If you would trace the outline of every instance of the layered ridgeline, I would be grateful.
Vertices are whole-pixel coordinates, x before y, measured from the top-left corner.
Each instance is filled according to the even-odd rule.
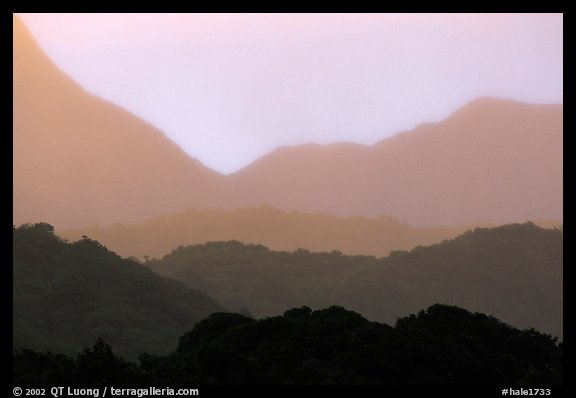
[[[563,105],[534,105],[486,97],[472,102],[439,123],[423,125],[370,146],[350,144],[308,145],[279,149],[232,175],[224,176],[210,170],[189,157],[159,131],[124,110],[87,93],[54,66],[38,47],[18,18],[14,18],[14,112],[14,223],[46,221],[61,229],[93,225],[108,226],[115,222],[132,223],[193,208],[229,209],[266,204],[280,209],[369,217],[390,216],[414,226],[520,222],[539,219],[562,220]]]
[[[193,327],[195,323],[212,313],[223,309],[203,293],[194,290],[177,281],[161,277],[135,262],[123,259],[93,240],[83,239],[74,243],[66,243],[54,234],[51,225],[43,224],[26,225],[13,229],[13,346],[41,350],[50,350],[56,352],[78,352],[101,337],[114,346],[118,353],[129,358],[134,358],[143,351],[158,354],[167,354],[175,348],[179,336]]]
[[[231,310],[246,310],[258,317],[280,314],[288,308],[305,305],[315,308],[338,305],[357,311],[371,319],[388,322],[435,303],[451,304],[493,315],[512,325],[523,328],[532,327],[562,337],[563,311],[563,233],[561,229],[543,229],[528,223],[511,225],[490,229],[477,229],[445,242],[428,247],[418,247],[409,252],[394,252],[382,259],[365,256],[347,256],[335,251],[330,253],[314,253],[301,249],[294,252],[274,252],[261,245],[248,245],[237,242],[218,242],[178,248],[160,260],[149,261],[145,264],[162,275],[173,277],[193,288],[205,291],[222,305]]]
[[[13,384],[18,385],[80,385],[84,386],[152,384],[157,385],[224,385],[239,384],[262,385],[300,384],[459,385],[498,385],[502,386],[535,385],[541,388],[563,382],[563,344],[535,330],[519,330],[483,314],[469,312],[461,308],[436,304],[417,314],[398,319],[394,327],[367,320],[357,313],[335,306],[315,311],[307,307],[290,309],[281,316],[257,320],[236,314],[214,314],[199,323],[179,340],[178,348],[168,357],[142,355],[138,364],[127,362],[115,356],[110,346],[100,340],[92,347],[75,356],[67,356],[21,350],[13,354]]]
[[[179,212],[195,205],[218,204],[222,176],[192,159],[160,131],[121,108],[89,94],[56,67],[40,49],[19,18],[14,17],[13,41],[13,220],[16,225],[25,222],[48,222],[57,227],[75,227],[94,224],[106,225],[115,222],[137,221],[167,213]]]
[[[472,228],[472,226],[446,227],[442,226],[415,228],[389,217],[370,218],[364,217],[341,217],[319,213],[286,212],[267,206],[230,210],[190,210],[174,215],[167,215],[140,223],[128,225],[115,224],[110,227],[93,227],[70,230],[56,231],[64,239],[76,240],[85,235],[102,243],[122,256],[135,256],[142,260],[149,257],[162,257],[180,245],[190,245],[216,241],[234,240],[245,243],[261,244],[273,250],[286,250],[291,251],[301,248],[316,252],[338,250],[346,254],[358,254],[384,256],[395,250],[407,250],[419,245],[428,245],[452,238]]]
[[[429,245],[453,238],[475,227],[496,225],[475,225],[451,227],[437,226],[416,228],[389,217],[370,218],[366,217],[341,217],[320,213],[287,212],[267,206],[230,210],[198,210],[192,209],[179,214],[162,216],[140,223],[125,225],[117,223],[110,227],[94,227],[57,231],[58,235],[68,240],[77,240],[86,235],[100,242],[115,252],[126,257],[133,256],[143,260],[150,257],[161,258],[180,245],[190,245],[216,241],[235,240],[244,243],[261,244],[273,250],[285,250],[292,251],[301,248],[317,252],[337,250],[346,254],[384,256],[395,250],[408,250],[420,245]],[[548,228],[560,226],[559,223],[540,221],[536,224]]]

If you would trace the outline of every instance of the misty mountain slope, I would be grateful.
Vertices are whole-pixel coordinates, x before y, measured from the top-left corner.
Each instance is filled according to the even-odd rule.
[[[528,223],[511,225],[488,229],[477,229],[445,242],[428,247],[418,247],[408,252],[393,252],[390,256],[380,259],[363,256],[346,256],[337,252],[325,253],[312,253],[303,249],[292,252],[275,252],[258,245],[245,245],[238,242],[217,242],[178,248],[160,260],[145,263],[161,275],[173,277],[194,288],[203,290],[231,310],[247,309],[256,316],[276,315],[291,307],[305,305],[315,308],[321,308],[330,305],[342,305],[378,321],[391,322],[398,317],[435,303],[452,304],[493,315],[517,327],[532,327],[558,336],[562,336],[563,246],[563,234],[561,230],[547,230]]]
[[[347,254],[359,254],[381,256],[389,254],[393,250],[407,250],[419,245],[427,245],[440,242],[445,239],[452,238],[474,227],[471,226],[414,228],[393,218],[340,217],[318,213],[286,212],[266,206],[231,210],[189,210],[183,213],[163,216],[140,223],[128,225],[115,224],[109,228],[95,227],[58,231],[58,235],[67,239],[77,240],[86,235],[102,243],[122,256],[135,256],[143,260],[147,256],[159,258],[165,255],[178,246],[220,241],[236,240],[244,243],[261,244],[273,250],[294,250],[301,248],[313,251],[328,251],[337,250]]]
[[[157,129],[117,106],[89,94],[56,67],[41,50],[19,19],[14,16],[13,55],[13,167],[13,223],[48,221],[59,229],[136,222],[193,208],[229,209],[265,205],[304,212],[320,212],[344,216],[394,217],[413,226],[458,225],[484,223],[499,224],[532,220],[561,220],[563,216],[563,105],[534,105],[492,98],[483,98],[473,101],[441,122],[424,124],[370,146],[342,143],[325,146],[314,144],[280,148],[230,176],[220,175],[191,158]]]
[[[176,281],[161,277],[135,262],[123,259],[93,240],[85,239],[72,243],[66,243],[53,234],[50,224],[34,224],[13,229],[13,347],[60,352],[77,352],[90,345],[100,337],[113,344],[120,355],[133,358],[143,351],[166,354],[174,349],[177,338],[200,320],[212,313],[223,310],[203,293],[189,288]]]
[[[492,98],[481,98],[470,103],[442,122],[424,124],[409,132],[404,132],[369,147],[351,144],[309,145],[280,148],[231,176],[241,205],[265,203],[286,210],[295,209],[308,212],[321,211],[338,215],[393,216],[412,225],[454,225],[478,222],[501,223],[524,221],[532,219],[562,219],[563,171],[563,105],[534,105]]]
[[[40,49],[19,18],[13,17],[13,176],[14,222],[47,221],[60,228],[97,224],[101,225],[142,220],[161,214],[182,211],[194,205],[218,204],[223,176],[205,167],[197,161],[192,159],[157,129],[117,106],[89,94],[56,67]]]

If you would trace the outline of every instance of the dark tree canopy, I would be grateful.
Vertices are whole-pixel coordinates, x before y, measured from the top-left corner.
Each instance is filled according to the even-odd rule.
[[[144,383],[161,385],[298,384],[498,385],[515,386],[525,384],[549,385],[562,383],[562,348],[553,337],[531,330],[519,330],[483,314],[469,312],[458,307],[436,304],[417,314],[398,319],[394,327],[367,320],[355,312],[336,306],[316,311],[306,307],[291,309],[281,316],[256,320],[234,313],[214,313],[181,337],[177,349],[165,358],[143,353],[138,364],[127,362],[115,356],[110,347],[100,340],[91,348],[74,357],[21,350],[14,352],[14,383],[80,383],[92,385]]]

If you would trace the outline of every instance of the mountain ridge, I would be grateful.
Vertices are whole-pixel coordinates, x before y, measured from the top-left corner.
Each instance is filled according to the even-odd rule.
[[[83,225],[92,221],[108,222],[136,220],[146,215],[153,216],[159,213],[182,210],[194,203],[212,202],[221,190],[223,176],[190,157],[179,147],[152,125],[136,117],[126,110],[89,93],[57,68],[40,49],[19,18],[14,17],[13,99],[14,141],[14,224],[42,219],[50,221],[57,225]],[[205,198],[207,192],[214,192],[209,198]]]
[[[13,224],[47,220],[59,229],[138,222],[165,214],[179,213],[189,208],[230,209],[266,205],[289,211],[330,213],[339,216],[391,216],[416,227],[481,223],[498,224],[538,219],[563,219],[562,121],[564,105],[540,105],[487,97],[475,99],[442,121],[424,124],[369,145],[351,143],[311,144],[278,148],[235,173],[224,175],[206,167],[191,157],[156,128],[117,106],[88,93],[57,68],[40,49],[19,18],[14,16],[14,157]]]
[[[416,226],[427,226],[437,224],[454,225],[472,222],[506,223],[535,218],[562,219],[562,123],[563,105],[530,105],[508,100],[481,99],[461,109],[442,122],[422,124],[416,128],[385,139],[370,147],[357,146],[344,153],[329,147],[300,146],[288,148],[264,157],[234,175],[238,198],[243,206],[263,203],[286,210],[321,211],[343,216],[360,215],[367,216],[390,215]],[[494,106],[498,111],[485,112]]]

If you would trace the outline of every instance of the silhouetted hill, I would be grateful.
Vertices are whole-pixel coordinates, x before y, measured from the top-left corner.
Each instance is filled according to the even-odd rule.
[[[491,229],[480,228],[439,244],[428,247],[418,247],[408,252],[397,251],[382,259],[364,256],[347,256],[335,251],[330,253],[313,253],[301,249],[294,252],[274,252],[261,245],[247,245],[237,242],[215,242],[194,246],[180,247],[160,260],[145,263],[162,275],[175,278],[194,288],[203,290],[227,308],[234,310],[246,309],[257,317],[276,315],[291,307],[306,305],[317,309],[331,305],[342,305],[375,320],[387,322],[435,303],[452,304],[493,315],[517,327],[533,327],[562,337],[563,309],[563,234],[561,230],[542,229],[530,223],[509,225]]]
[[[401,133],[370,146],[352,144],[308,145],[280,148],[231,176],[239,204],[243,206],[265,203],[282,209],[310,212],[320,211],[337,215],[393,216],[412,225],[456,225],[482,222],[499,224],[537,219],[561,220],[563,215],[563,105],[535,105],[493,98],[481,98],[470,103],[442,122],[424,124],[409,132]]]
[[[58,352],[77,352],[100,337],[113,344],[121,355],[133,358],[143,351],[159,354],[166,354],[174,349],[177,337],[212,312],[223,310],[203,293],[191,289],[176,281],[161,277],[136,262],[123,259],[93,240],[85,239],[72,243],[66,243],[56,236],[49,224],[40,223],[33,225],[24,225],[13,230],[13,346]]]
[[[223,176],[205,167],[191,158],[157,129],[121,108],[88,93],[53,65],[34,40],[18,17],[13,18],[13,165],[14,169],[13,216],[14,223],[47,221],[61,229],[95,224],[104,225],[120,222],[140,221],[161,214],[178,212],[197,205],[218,204]]]
[[[424,311],[397,320],[395,327],[367,320],[357,313],[335,306],[316,311],[306,307],[290,309],[281,316],[258,320],[235,314],[217,313],[197,324],[194,329],[181,337],[176,351],[167,357],[141,356],[139,364],[128,363],[116,357],[109,346],[100,340],[91,348],[74,357],[59,356],[28,351],[16,351],[13,356],[13,384],[18,385],[68,385],[99,386],[108,384],[133,386],[138,383],[149,385],[225,385],[246,384],[251,385],[318,384],[363,385],[488,385],[505,386],[534,385],[540,388],[563,383],[563,346],[549,336],[533,330],[518,330],[484,314],[472,313],[457,307],[436,304]]]
[[[427,245],[440,242],[445,239],[456,237],[474,226],[414,228],[395,219],[387,217],[372,218],[360,217],[340,217],[318,213],[286,212],[266,206],[255,208],[245,208],[232,211],[222,210],[192,210],[174,215],[164,216],[136,224],[126,225],[116,224],[108,228],[96,227],[57,231],[63,238],[76,240],[85,235],[97,240],[122,256],[135,256],[143,260],[147,256],[160,258],[180,245],[189,245],[217,241],[237,240],[244,243],[261,244],[273,250],[294,250],[301,248],[313,251],[327,251],[338,250],[347,254],[360,254],[382,256],[389,254],[393,250],[407,250],[419,245]]]

